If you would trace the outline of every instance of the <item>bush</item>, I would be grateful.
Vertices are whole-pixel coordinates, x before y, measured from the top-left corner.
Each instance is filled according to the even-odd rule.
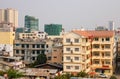
[[[113,75],[109,78],[112,79],[117,79],[116,76]]]

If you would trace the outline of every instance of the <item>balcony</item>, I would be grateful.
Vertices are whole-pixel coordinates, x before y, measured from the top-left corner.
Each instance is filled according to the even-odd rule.
[[[93,55],[92,58],[93,59],[101,59],[102,57],[100,55],[98,56]]]

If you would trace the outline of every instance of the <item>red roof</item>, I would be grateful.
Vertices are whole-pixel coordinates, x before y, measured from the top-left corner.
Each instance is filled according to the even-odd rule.
[[[114,35],[114,31],[101,31],[89,30],[82,30],[84,31],[80,30],[74,30],[71,32],[73,32],[81,36],[87,37],[87,38],[91,36],[96,37],[112,37]]]

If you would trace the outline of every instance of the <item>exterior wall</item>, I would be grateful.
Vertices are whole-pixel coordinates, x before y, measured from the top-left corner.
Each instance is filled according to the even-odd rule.
[[[57,63],[62,64],[63,63],[62,58],[63,60],[63,56],[62,47],[53,47],[52,51],[53,50],[51,53],[46,53],[48,61],[47,59],[47,62],[52,63]]]
[[[0,37],[1,35],[0,40],[0,51],[6,50],[4,51],[9,52],[9,55],[12,56],[13,56],[13,41],[15,37],[15,36],[14,32],[0,32]]]
[[[33,33],[19,33],[19,38],[22,39],[29,39],[27,38],[31,39],[30,38],[34,40],[37,39],[37,34]]]
[[[93,40],[92,45],[92,63],[93,61],[92,65],[93,71],[94,69],[99,73],[104,73],[110,75],[114,74],[113,73],[112,62],[113,64],[112,60],[113,62],[113,50],[114,38],[112,37],[104,37],[100,38],[99,36],[98,41]],[[108,41],[106,41],[106,38],[110,38],[110,40]],[[104,38],[104,42],[103,40]],[[95,46],[96,45],[98,46]],[[98,63],[95,63],[96,62]],[[96,70],[97,69],[99,70]]]
[[[63,71],[66,72],[71,72],[69,73],[74,72],[79,72],[83,70],[85,70],[87,72],[91,71],[90,70],[90,58],[88,57],[90,53],[90,51],[87,51],[86,48],[90,45],[89,43],[87,44],[85,40],[85,39],[78,35],[74,33],[71,32],[66,34],[65,35],[63,39],[63,54],[64,58],[63,63],[64,68]],[[70,39],[70,41],[68,42],[66,42],[66,39]],[[79,40],[77,41],[79,42],[75,42],[75,39]],[[67,67],[68,65],[68,69]]]

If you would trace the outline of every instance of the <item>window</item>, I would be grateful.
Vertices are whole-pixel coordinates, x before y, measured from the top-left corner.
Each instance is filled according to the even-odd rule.
[[[16,44],[16,46],[19,46],[21,44]]]
[[[99,61],[95,61],[95,64],[99,64]]]
[[[79,43],[79,39],[74,39],[75,44],[76,43]]]
[[[35,44],[34,45],[33,43],[32,48],[35,48]]]
[[[49,55],[48,60],[51,60],[51,57]]]
[[[35,50],[33,50],[32,54],[35,54]]]
[[[99,56],[99,52],[94,52],[94,56]]]
[[[66,42],[69,43],[70,43],[70,39],[66,39]]]
[[[96,38],[93,40],[97,41],[100,39]]]
[[[54,56],[54,58],[57,58],[57,56]]]
[[[73,59],[78,60],[79,60],[79,57],[76,57]]]
[[[45,48],[45,45],[43,44],[42,43],[41,48]]]
[[[39,55],[40,54],[40,50],[37,50],[37,54]]]
[[[66,51],[70,51],[70,48],[66,48]]]
[[[99,45],[95,44],[94,47],[95,48],[99,48]]]
[[[29,44],[27,44],[26,47],[29,48]]]
[[[75,48],[75,51],[79,51],[79,48]]]
[[[19,54],[19,50],[16,50],[16,54]]]
[[[110,56],[110,52],[105,52],[105,56]]]
[[[40,46],[41,45],[37,44],[37,48],[40,48]]]
[[[108,44],[104,46],[106,47],[104,48],[108,48],[109,49],[110,48],[110,44]]]
[[[35,57],[32,57],[32,60],[35,60]]]
[[[106,38],[106,41],[110,41],[110,38]]]
[[[47,43],[46,48],[48,48],[49,47]]]
[[[70,69],[70,66],[66,66],[66,69]]]
[[[70,60],[70,56],[66,56],[66,60]]]
[[[106,64],[110,64],[110,61],[106,61]]]
[[[25,52],[23,49],[21,53],[24,54]]]
[[[104,38],[102,38],[102,43],[104,40]]]
[[[22,48],[26,47],[24,46],[26,45],[22,44]]]
[[[78,70],[79,68],[79,66],[75,66],[75,70]]]

